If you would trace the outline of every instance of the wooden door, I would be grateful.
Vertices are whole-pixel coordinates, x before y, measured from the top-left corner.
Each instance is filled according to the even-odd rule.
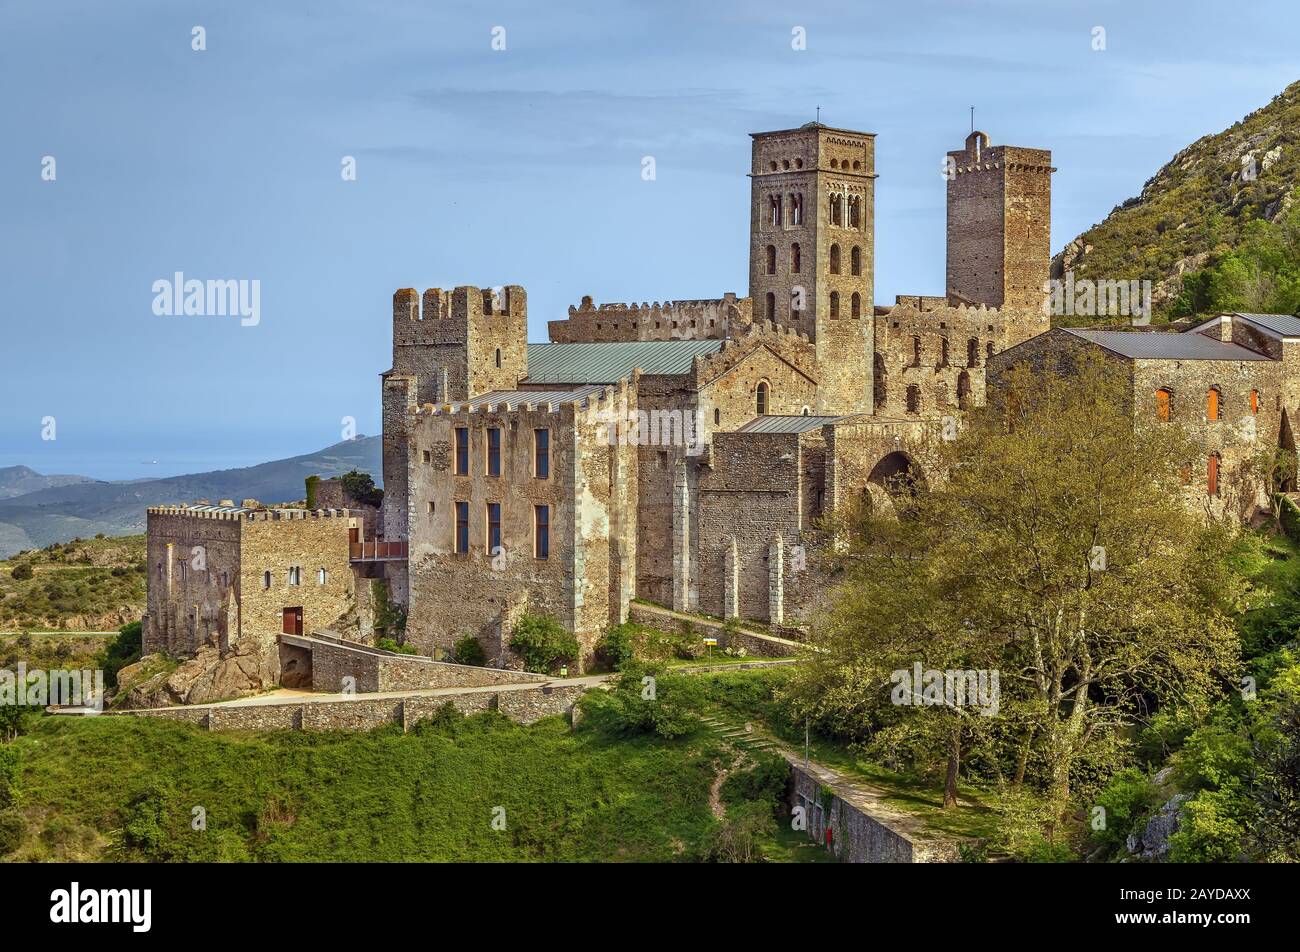
[[[297,635],[302,635],[304,630],[303,623],[303,607],[289,607],[282,610],[282,632],[286,634]]]

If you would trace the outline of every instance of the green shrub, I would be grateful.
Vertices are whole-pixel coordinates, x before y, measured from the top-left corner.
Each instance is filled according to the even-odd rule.
[[[414,646],[409,644],[401,643],[390,637],[383,637],[376,640],[376,647],[382,650],[388,651],[400,654],[413,655],[419,654],[418,649]]]
[[[579,700],[585,722],[598,730],[616,736],[624,736],[639,733],[653,733],[666,738],[674,738],[690,733],[699,727],[699,712],[704,700],[704,691],[698,679],[685,675],[662,674],[660,668],[632,662],[624,666],[611,691],[590,691]]]
[[[754,863],[763,861],[761,841],[771,828],[772,818],[769,810],[764,804],[755,802],[746,804],[727,817],[720,826],[709,834],[705,841],[702,852],[702,861],[710,863]]]
[[[633,660],[635,653],[634,643],[635,627],[632,623],[624,623],[610,628],[596,647],[597,660],[603,666],[612,670],[618,670],[625,664]]]
[[[527,670],[539,673],[549,673],[561,663],[576,661],[581,649],[575,637],[567,631],[551,616],[526,613],[521,615],[515,626],[510,646],[521,658]]]
[[[487,660],[485,651],[477,638],[472,635],[466,635],[454,643],[452,657],[455,662],[463,665],[484,666]]]
[[[1105,829],[1091,831],[1093,842],[1113,849],[1121,846],[1129,835],[1142,826],[1152,809],[1156,807],[1159,799],[1150,778],[1136,768],[1129,767],[1116,772],[1097,797],[1095,805],[1105,809]]]
[[[1242,818],[1250,806],[1235,784],[1221,790],[1203,790],[1193,799],[1184,804],[1179,829],[1169,838],[1171,862],[1195,863],[1235,862],[1242,857],[1246,829]]]
[[[321,478],[317,475],[312,475],[305,478],[305,504],[307,509],[312,510],[316,509],[317,488]]]
[[[12,578],[19,581],[32,579],[34,571],[30,563],[26,562],[22,562],[15,566],[11,571]]]
[[[726,778],[720,790],[720,796],[724,803],[733,804],[750,801],[766,803],[776,817],[787,813],[788,794],[791,778],[790,765],[782,756],[768,753],[758,755],[758,762],[751,768],[733,773]]]
[[[106,646],[102,663],[106,687],[117,687],[117,676],[121,669],[135,663],[140,659],[142,650],[142,622],[134,621],[120,627],[118,636]]]

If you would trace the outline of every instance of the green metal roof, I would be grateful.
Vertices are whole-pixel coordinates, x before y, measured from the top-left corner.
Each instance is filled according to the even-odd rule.
[[[818,428],[825,424],[833,422],[842,418],[837,416],[786,415],[760,415],[743,426],[736,432],[747,433],[800,433]]]
[[[695,356],[713,354],[721,349],[722,340],[672,340],[665,341],[603,342],[528,344],[527,351],[529,373],[524,382],[531,384],[548,383],[580,384],[611,383],[630,377],[635,367],[647,374],[662,375],[687,374]]]

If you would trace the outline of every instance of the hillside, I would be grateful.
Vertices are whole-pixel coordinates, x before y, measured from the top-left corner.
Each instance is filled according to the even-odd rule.
[[[75,540],[30,552],[0,563],[0,631],[40,630],[111,631],[128,622],[139,619],[145,612],[145,538],[140,536]],[[15,568],[22,577],[30,568],[31,578],[14,577]]]
[[[44,475],[26,466],[0,467],[0,499],[5,499],[45,489],[88,482],[92,481],[90,477],[78,475]]]
[[[380,437],[360,437],[308,454],[247,467],[125,483],[94,481],[48,488],[0,501],[0,559],[27,548],[36,548],[78,537],[142,533],[147,506],[187,502],[202,498],[213,500],[255,498],[267,504],[303,499],[305,477],[316,474],[329,478],[355,469],[371,473],[379,483],[382,473]]]
[[[1153,309],[1157,320],[1229,310],[1293,313],[1300,307],[1300,209],[1295,209],[1296,185],[1300,178],[1300,84],[1293,83],[1271,102],[1220,133],[1204,136],[1178,153],[1145,184],[1140,194],[1120,204],[1101,222],[1071,241],[1053,261],[1054,278],[1072,269],[1076,280],[1151,280]],[[1086,318],[1074,318],[1062,323],[1092,323]]]

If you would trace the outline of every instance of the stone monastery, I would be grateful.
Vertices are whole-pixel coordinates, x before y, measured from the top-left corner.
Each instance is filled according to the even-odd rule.
[[[304,661],[293,649],[309,632],[329,629],[361,643],[372,637],[375,593],[406,613],[405,642],[437,660],[468,634],[479,640],[491,665],[517,666],[508,648],[514,623],[524,611],[551,615],[578,637],[586,665],[602,632],[627,618],[634,597],[682,612],[763,622],[777,635],[795,630],[819,605],[820,518],[848,505],[888,506],[891,493],[924,476],[925,449],[985,398],[986,383],[1016,360],[1093,347],[1128,368],[1138,411],[1188,423],[1205,437],[1208,463],[1195,484],[1211,499],[1220,495],[1221,466],[1234,466],[1258,445],[1291,445],[1287,411],[1300,403],[1300,319],[1229,314],[1181,334],[1050,329],[1045,300],[1049,269],[1051,152],[992,144],[978,131],[948,157],[946,290],[944,296],[902,296],[883,306],[874,299],[874,135],[812,123],[794,129],[752,135],[748,296],[596,305],[589,297],[549,324],[550,343],[527,343],[527,300],[523,287],[398,290],[393,297],[392,368],[382,375],[384,503],[367,512],[326,480],[314,509],[263,509],[256,504],[158,508],[148,514],[150,576],[145,651],[260,656],[252,681],[289,684]],[[1260,417],[1246,434],[1241,417]]]

